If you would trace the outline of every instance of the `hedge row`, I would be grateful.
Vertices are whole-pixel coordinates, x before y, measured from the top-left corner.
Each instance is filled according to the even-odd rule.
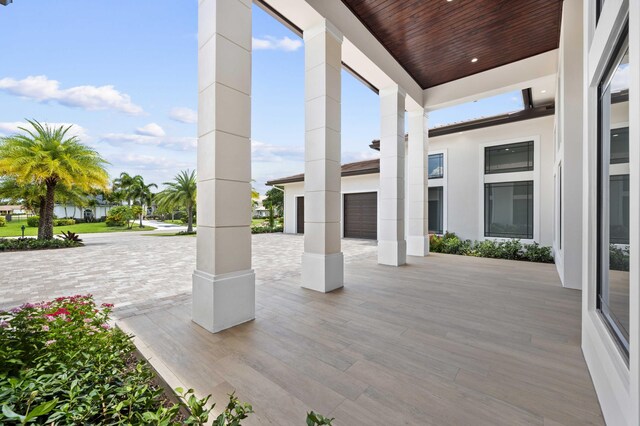
[[[552,254],[551,247],[545,246],[541,246],[537,243],[527,244],[522,244],[519,240],[515,239],[506,241],[498,241],[490,240],[480,241],[462,240],[453,233],[447,233],[443,236],[433,235],[430,238],[430,251],[438,253],[444,253],[471,256],[515,260],[521,260],[546,263],[553,263],[554,259]]]

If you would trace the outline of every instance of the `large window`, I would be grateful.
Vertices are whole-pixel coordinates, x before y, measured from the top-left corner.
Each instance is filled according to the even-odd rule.
[[[428,157],[428,179],[436,179],[443,178],[444,174],[444,154],[440,153],[438,154],[430,154]]]
[[[625,38],[617,47],[612,60],[599,84],[598,115],[598,210],[597,221],[598,225],[597,298],[597,307],[609,329],[615,338],[623,352],[628,355],[629,343],[629,314],[630,308],[629,287],[629,255],[631,248],[629,244],[629,183],[629,142],[628,127],[629,120],[628,97],[629,83],[628,42]]]
[[[485,237],[491,237],[533,239],[533,181],[485,183]]]
[[[428,223],[429,233],[436,234],[443,234],[443,205],[444,207],[443,187],[439,187],[430,187],[428,190]]]
[[[534,166],[534,145],[532,140],[527,142],[517,143],[497,146],[493,146],[485,148],[485,174],[508,173],[526,171],[532,171]]]

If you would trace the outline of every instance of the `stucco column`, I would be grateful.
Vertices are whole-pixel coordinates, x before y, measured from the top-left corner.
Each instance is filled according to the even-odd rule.
[[[405,154],[404,140],[405,136],[404,127],[405,93],[399,86],[395,85],[380,90],[379,95],[381,104],[380,167],[379,216],[378,263],[384,265],[399,266],[406,263],[406,247],[404,217],[404,158]]]
[[[199,5],[198,57],[199,73],[198,136],[197,159],[198,185],[197,215],[198,221],[196,270],[193,275],[193,321],[213,333],[253,319],[255,315],[255,275],[251,267],[251,151],[250,146],[251,114],[251,2],[247,0],[200,0]]]
[[[302,287],[322,292],[328,292],[343,286],[343,270],[344,260],[341,250],[340,229],[341,167],[341,62],[342,34],[326,20],[304,31],[305,51],[305,173],[304,218],[305,222],[304,251],[302,258]]]
[[[407,255],[414,256],[428,256],[429,248],[428,225],[428,126],[427,116],[423,108],[422,109],[407,112],[408,120],[408,133],[407,168],[408,190],[407,196],[408,200],[408,215]]]

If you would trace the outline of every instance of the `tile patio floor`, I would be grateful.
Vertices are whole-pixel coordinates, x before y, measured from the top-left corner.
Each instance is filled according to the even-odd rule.
[[[200,395],[210,394],[221,404],[232,390],[254,406],[256,413],[245,424],[304,425],[305,412],[312,409],[336,418],[335,425],[475,425],[603,425],[603,419],[580,348],[580,292],[561,288],[554,265],[441,255],[410,259],[410,265],[399,268],[377,266],[375,244],[366,241],[344,240],[346,288],[324,295],[300,288],[300,260],[303,238],[289,235],[254,235],[254,266],[257,275],[256,320],[217,334],[208,333],[190,321],[190,287],[195,255],[195,238],[112,234],[86,236],[86,248],[40,252],[0,254],[0,307],[69,294],[92,292],[99,302],[115,302],[119,325],[136,335],[137,344],[172,386],[194,387]]]

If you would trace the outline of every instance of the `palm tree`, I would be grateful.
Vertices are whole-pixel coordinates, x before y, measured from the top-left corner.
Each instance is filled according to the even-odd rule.
[[[143,227],[142,219],[144,215],[144,208],[145,204],[150,205],[153,194],[151,192],[151,188],[157,188],[157,185],[154,183],[149,184],[145,184],[144,180],[141,175],[137,175],[132,178],[132,181],[128,189],[127,194],[134,202],[138,202],[141,207],[142,211],[139,216],[139,226]]]
[[[197,184],[195,171],[186,170],[179,173],[172,182],[164,182],[166,188],[156,195],[156,200],[159,205],[172,206],[180,205],[186,207],[188,221],[187,224],[187,232],[193,232],[193,212],[196,204]]]
[[[130,193],[130,189],[134,183],[134,179],[142,179],[142,177],[138,175],[133,177],[125,172],[121,172],[118,178],[114,179],[113,184],[113,192],[121,194],[126,201],[127,201],[129,206],[131,206],[132,201]]]
[[[74,187],[87,192],[94,188],[106,188],[108,181],[108,174],[105,167],[108,163],[94,150],[81,143],[75,135],[68,138],[67,134],[72,126],[51,127],[34,120],[27,120],[33,129],[18,127],[26,134],[18,134],[0,139],[0,175],[12,176],[19,185],[36,184],[45,188],[44,206],[40,220],[43,226],[41,239],[53,239],[53,215],[56,188],[60,185],[70,188]]]

